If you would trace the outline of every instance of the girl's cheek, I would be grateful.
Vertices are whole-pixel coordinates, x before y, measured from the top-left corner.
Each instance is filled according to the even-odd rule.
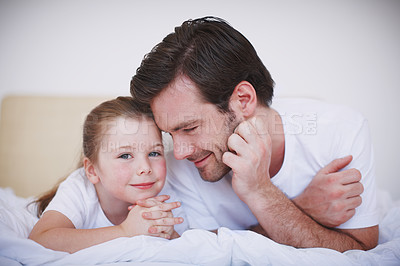
[[[158,169],[156,170],[157,172],[159,177],[165,178],[166,174],[166,164],[165,160],[161,160],[159,161],[154,165],[154,169]]]
[[[119,164],[114,166],[112,172],[116,175],[121,177],[128,176],[130,177],[134,171],[134,169],[132,169],[132,166],[128,164]]]

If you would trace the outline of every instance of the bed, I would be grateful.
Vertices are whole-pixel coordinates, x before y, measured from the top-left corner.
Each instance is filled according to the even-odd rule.
[[[314,248],[298,249],[280,244],[253,232],[242,230],[231,230],[227,228],[220,228],[217,235],[204,230],[188,230],[178,239],[168,240],[146,236],[127,238],[120,238],[82,250],[73,254],[49,250],[28,239],[29,232],[38,219],[35,215],[35,206],[30,203],[34,197],[51,188],[59,179],[72,170],[80,158],[81,126],[85,116],[96,104],[113,97],[58,97],[10,96],[3,99],[0,124],[0,265],[92,265],[96,264],[107,265],[400,265],[400,202],[392,200],[388,192],[382,190],[378,190],[378,201],[381,216],[379,246],[369,251],[352,250],[342,253],[322,248]]]

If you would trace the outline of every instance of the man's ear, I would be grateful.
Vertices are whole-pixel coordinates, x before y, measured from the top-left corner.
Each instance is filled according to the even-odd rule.
[[[89,158],[85,157],[83,160],[84,167],[86,175],[89,180],[92,184],[95,184],[99,182],[100,181],[99,177],[97,173],[97,171],[94,165]]]
[[[231,96],[230,101],[230,108],[234,111],[241,113],[244,118],[252,117],[255,112],[257,104],[257,97],[256,92],[253,86],[249,82],[245,81],[241,81],[235,88]]]

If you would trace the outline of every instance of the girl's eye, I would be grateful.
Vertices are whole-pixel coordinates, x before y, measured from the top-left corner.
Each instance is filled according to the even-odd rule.
[[[157,157],[161,155],[161,153],[159,152],[150,152],[149,155],[151,157]]]
[[[118,158],[125,159],[125,160],[133,158],[132,155],[128,154],[123,154],[118,157]]]

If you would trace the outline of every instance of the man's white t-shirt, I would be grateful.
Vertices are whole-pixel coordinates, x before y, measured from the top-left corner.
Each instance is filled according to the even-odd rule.
[[[348,108],[308,99],[281,99],[275,101],[271,107],[278,111],[282,119],[285,135],[285,153],[283,165],[280,170],[271,180],[289,199],[296,197],[304,190],[319,170],[329,164],[332,160],[349,155],[353,155],[353,160],[345,169],[356,168],[361,172],[364,191],[361,196],[362,202],[351,219],[337,228],[348,229],[370,227],[378,224],[378,214],[376,202],[376,194],[373,151],[367,121],[362,115]],[[189,228],[200,228],[212,230],[222,227],[233,229],[247,229],[251,226],[258,224],[257,220],[245,203],[240,200],[233,190],[231,185],[232,171],[218,182],[209,182],[202,180],[194,164],[186,160],[177,161],[171,152],[167,156],[167,162],[169,181],[180,199],[189,223]]]
[[[114,225],[108,219],[104,213],[98,200],[97,194],[94,186],[88,179],[85,174],[84,168],[79,168],[70,175],[60,185],[54,197],[45,210],[45,211],[54,210],[59,212],[66,216],[74,225],[76,229],[89,229],[105,227]],[[188,228],[187,219],[181,207],[173,210],[174,217],[180,217],[184,218],[183,224],[175,225],[175,229],[180,235]],[[176,201],[180,201],[170,187],[167,176],[167,179],[163,188],[159,195],[170,195],[168,202]]]

